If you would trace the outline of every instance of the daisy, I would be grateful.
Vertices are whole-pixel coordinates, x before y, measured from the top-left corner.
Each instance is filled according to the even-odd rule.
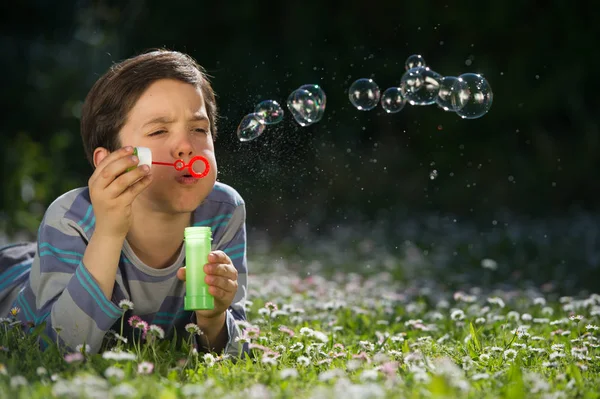
[[[164,330],[160,327],[154,324],[151,324],[147,333],[153,335],[160,339],[164,339],[165,335],[165,334]]]
[[[119,308],[125,312],[129,310],[133,310],[134,308],[133,302],[129,301],[131,300],[123,299],[118,304]]]
[[[198,334],[196,335],[201,335],[202,333],[201,329],[194,323],[188,323],[187,325],[186,323],[185,329],[187,332],[193,335]]]
[[[64,358],[65,361],[70,364],[75,362],[82,361],[84,358],[82,354],[83,353],[77,352],[73,353],[70,353],[65,355]]]
[[[203,356],[203,359],[206,365],[209,366],[209,367],[214,365],[215,363],[215,359],[213,355],[209,353],[208,353]]]
[[[139,374],[150,374],[153,372],[154,368],[154,364],[150,362],[145,361],[138,364],[138,369],[137,369]]]
[[[296,359],[298,364],[303,366],[307,366],[310,364],[310,360],[308,357],[304,356],[300,356]]]

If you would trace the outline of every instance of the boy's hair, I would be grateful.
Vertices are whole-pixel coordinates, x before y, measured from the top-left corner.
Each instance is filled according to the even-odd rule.
[[[94,168],[93,154],[96,147],[103,147],[113,152],[121,146],[118,133],[125,123],[129,112],[142,94],[153,82],[162,79],[173,79],[199,87],[203,95],[210,125],[211,133],[214,141],[217,133],[216,120],[218,115],[215,95],[204,69],[190,56],[179,52],[160,49],[156,49],[125,60],[112,66],[93,86],[87,96],[83,105],[81,115],[81,135],[86,156]]]

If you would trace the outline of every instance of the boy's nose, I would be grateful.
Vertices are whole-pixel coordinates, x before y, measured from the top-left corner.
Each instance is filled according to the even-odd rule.
[[[181,140],[177,143],[173,149],[175,154],[177,158],[188,158],[192,156],[193,156],[194,150],[192,143],[186,138]]]
[[[187,156],[191,156],[193,152],[190,148],[189,150],[180,150],[178,153],[178,157],[181,158]]]

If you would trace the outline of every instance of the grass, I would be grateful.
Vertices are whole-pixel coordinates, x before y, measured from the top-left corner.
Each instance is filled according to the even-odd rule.
[[[44,353],[37,350],[37,331],[26,334],[7,317],[0,322],[0,398],[88,397],[167,398],[183,397],[276,398],[374,398],[385,397],[412,398],[600,398],[600,295],[582,291],[565,297],[548,287],[537,288],[533,285],[492,284],[494,273],[503,276],[503,262],[486,257],[468,271],[468,278],[460,278],[454,269],[427,268],[436,254],[413,244],[404,244],[405,254],[396,256],[380,250],[372,233],[368,239],[337,238],[329,247],[323,243],[308,250],[296,250],[296,256],[273,257],[272,248],[254,246],[247,306],[248,321],[239,325],[252,348],[253,357],[238,359],[194,353],[186,342],[174,349],[170,339],[143,340],[118,345],[119,349],[92,355],[83,352],[63,353],[53,344]],[[462,243],[455,234],[445,242]]]

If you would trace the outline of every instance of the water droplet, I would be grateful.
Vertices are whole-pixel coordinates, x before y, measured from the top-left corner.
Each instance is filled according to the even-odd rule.
[[[390,87],[384,91],[381,97],[381,105],[384,110],[388,113],[396,113],[402,110],[406,104],[406,100],[402,94],[401,88],[397,87]]]
[[[405,68],[407,71],[414,68],[419,67],[425,67],[426,63],[423,57],[422,56],[417,54],[413,54],[406,59],[405,64]]]
[[[263,132],[265,128],[265,124],[261,123],[261,116],[256,113],[252,113],[244,116],[242,120],[238,126],[236,133],[240,141],[245,142],[253,140],[260,136]]]
[[[430,179],[433,180],[437,178],[438,177],[438,173],[435,169],[431,171],[429,175]]]
[[[261,102],[255,107],[254,112],[258,114],[261,119],[261,123],[268,125],[276,124],[282,121],[284,116],[284,112],[279,103],[273,100],[266,100]]]
[[[289,96],[287,100],[287,106],[297,123],[302,126],[307,126],[313,123],[318,113],[318,108],[315,97],[308,90],[302,89],[295,89]]]
[[[451,101],[454,109],[458,115],[465,119],[476,119],[486,114],[489,110],[492,104],[493,98],[493,94],[490,85],[484,77],[478,74],[467,73],[459,76],[452,88]]]
[[[359,110],[366,111],[371,110],[376,107],[380,99],[380,90],[376,83],[371,79],[362,78],[355,81],[350,87],[348,93],[350,102]]]
[[[412,105],[427,105],[435,103],[437,97],[439,92],[442,76],[427,67],[417,67],[409,70],[402,76],[400,86],[406,98],[410,103]]]

